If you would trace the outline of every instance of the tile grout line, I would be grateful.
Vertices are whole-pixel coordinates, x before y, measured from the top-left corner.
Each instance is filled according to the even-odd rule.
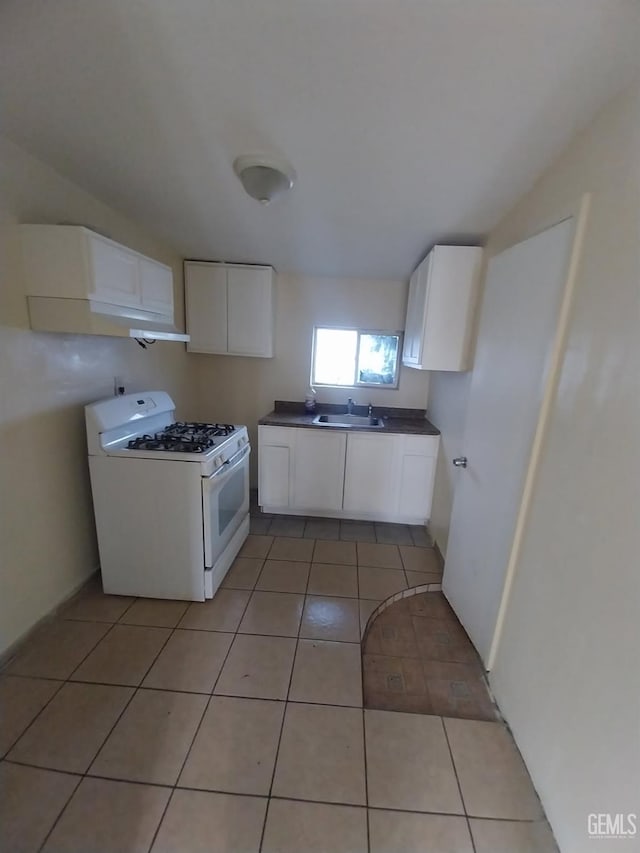
[[[139,689],[151,692],[162,693],[173,693],[185,696],[216,696],[226,698],[234,698],[263,701],[282,702],[286,701],[295,704],[305,704],[323,707],[361,708],[363,704],[337,704],[333,702],[324,702],[308,700],[288,699],[232,693],[210,693],[202,690],[196,691],[150,686],[143,686]],[[12,762],[59,772],[68,772],[78,776],[77,771],[67,771],[53,767],[37,764],[8,757],[7,752],[0,760],[7,760]],[[71,683],[86,686],[95,686],[132,689],[132,685],[85,681],[76,681]],[[312,638],[300,638],[300,640],[307,640],[313,643],[332,643],[338,641],[326,640],[320,640]],[[346,645],[356,646],[358,643],[342,643]],[[298,638],[284,638],[295,640]],[[247,635],[237,635],[242,637]]]
[[[77,781],[77,782],[69,796],[49,830],[46,834],[41,844],[37,849],[39,853],[43,850],[64,812],[75,795],[85,776],[80,776]]]
[[[111,622],[75,618],[60,620],[67,622],[75,623],[79,622],[92,624],[107,625],[111,628],[116,626],[129,627],[156,628],[170,628],[166,625],[153,625],[142,623],[129,623]],[[221,589],[237,592],[267,592],[280,595],[305,595],[306,593],[280,590],[260,589],[256,587],[233,587],[227,586]],[[10,676],[14,677],[37,678],[56,681],[61,680],[52,676],[31,675],[20,673],[5,672],[0,677]],[[234,633],[234,632],[217,629],[195,628],[179,624],[175,626],[176,630],[202,631],[220,633]],[[360,596],[340,594],[329,594],[308,592],[306,595],[312,597],[327,597],[334,598],[355,599]],[[309,566],[318,565],[327,565],[334,567],[345,565],[349,568],[357,569],[359,566],[347,564],[313,564],[306,561],[287,561],[291,562],[304,563]],[[376,599],[361,597],[363,601],[375,601],[379,603],[387,599]],[[360,566],[362,568],[381,568],[377,567]],[[385,571],[402,571],[395,569],[391,570],[383,569]],[[104,639],[105,635],[98,642]]]
[[[148,853],[152,850],[165,817],[173,798],[183,771],[200,730],[204,719],[211,704],[216,687],[235,641],[235,637],[239,634],[237,630],[245,614],[252,596],[252,591],[247,599],[241,615],[237,623],[235,632],[225,655],[206,702],[190,743],[185,753],[184,758],[176,775],[175,782],[171,787],[171,791],[164,809],[154,832],[148,849]],[[177,625],[173,630],[177,630]]]
[[[259,799],[267,799],[267,795],[220,788],[200,788],[184,785],[172,785],[161,783],[97,775],[91,775],[86,778],[110,782],[116,782],[135,786],[156,788],[162,790],[173,791],[175,790],[218,794]],[[272,794],[270,799],[362,809],[368,808],[373,811],[390,811],[402,814],[414,814],[437,815],[445,817],[468,817],[463,812],[445,812],[430,810],[403,809],[398,807],[369,805],[352,802],[340,802]],[[497,823],[535,825],[548,822],[545,816],[538,818],[492,817],[481,815],[469,815],[469,819],[475,819]],[[11,765],[76,777],[80,775],[71,771],[57,770],[14,760],[3,759],[3,763]],[[283,704],[282,700],[260,700],[279,702]],[[344,706],[332,706],[338,708]]]
[[[469,817],[455,761],[448,734],[444,717],[440,716],[441,723],[450,758],[454,772],[463,810],[472,847],[473,853],[476,853],[476,848]]]
[[[297,559],[290,557],[280,557],[271,555],[271,545],[266,557],[258,557],[247,555],[237,555],[247,559],[252,559],[264,562],[268,561],[283,562],[299,562],[338,566],[339,565],[349,565],[354,566],[359,565],[363,568],[369,568],[378,569],[386,571],[404,571],[404,563],[400,557],[401,566],[375,565],[370,565],[362,560],[355,563],[348,563],[344,561],[333,562],[312,557],[311,559]],[[299,537],[295,541],[304,542],[330,542],[338,544],[353,544],[376,545],[382,543],[375,543],[363,542],[360,540],[332,540],[327,539],[313,540]],[[409,571],[414,571],[424,574],[437,574],[437,572],[430,572],[421,570],[409,569]],[[236,587],[225,586],[220,588],[228,589]],[[276,538],[293,538],[291,537],[273,537]],[[393,545],[393,547],[399,548],[401,546]],[[243,587],[238,587],[240,589],[247,589]],[[84,621],[77,619],[73,621]]]
[[[253,594],[256,590],[261,577],[264,571],[266,564],[268,558],[266,557],[262,560],[262,564],[259,571],[254,583],[254,586],[251,588],[249,598],[247,602],[247,606]],[[236,628],[236,633],[240,625],[241,619]],[[244,617],[244,610],[243,615]]]
[[[57,683],[58,687],[49,699],[20,733],[0,758],[3,761],[17,743],[31,727],[42,713],[58,694],[65,684],[69,683],[72,675],[85,661],[119,622],[105,622],[101,620],[82,620],[64,619],[64,608],[62,614],[55,616],[53,621],[76,621],[89,622],[93,624],[108,624],[109,626],[103,635],[91,648],[65,679],[58,679],[48,676],[39,676],[20,674],[13,674],[8,671],[0,673],[1,678],[13,677],[51,681]],[[138,598],[134,598],[121,614],[122,617]],[[72,600],[75,604],[83,596],[79,595]],[[38,765],[25,765],[29,767]],[[85,683],[83,682],[70,682],[74,683]]]
[[[58,686],[51,696],[35,715],[33,718],[11,743],[9,747],[5,750],[2,756],[0,756],[0,760],[6,760],[10,752],[11,752],[18,742],[44,711],[58,694],[66,682],[64,681],[59,681]],[[19,676],[24,678],[28,678],[31,676]],[[56,681],[53,679],[46,679],[52,681]]]
[[[365,708],[364,669],[364,662],[363,657],[364,653],[363,636],[363,632],[361,623],[360,590],[360,571],[359,552],[356,542],[356,570],[358,601],[358,622],[360,641],[361,694],[362,710],[361,714],[362,724],[363,752],[365,799],[366,814],[365,815],[367,852],[371,853],[369,809],[368,773],[366,733]]]
[[[133,687],[133,693],[127,702],[98,749],[90,762],[86,771],[82,774],[83,778],[89,775],[89,771],[102,749],[134,699],[142,687],[143,682],[158,659],[176,630],[176,626],[170,629],[168,635],[158,651],[145,671],[137,685],[113,685],[106,682],[105,686]],[[83,682],[73,681],[74,684]],[[152,628],[158,626],[148,626]],[[91,684],[96,682],[86,682]]]
[[[294,654],[290,672],[288,685],[286,693],[281,724],[277,742],[274,761],[262,829],[258,850],[261,853],[263,846],[276,772],[279,757],[279,753],[287,714],[287,710],[289,702],[289,696],[293,679],[300,641],[300,633],[306,605],[307,593],[311,575],[311,564],[310,562],[305,589],[305,593],[303,599],[303,605],[298,624],[298,629]],[[312,557],[316,546],[316,540],[313,540]]]
[[[191,630],[189,629],[180,629],[179,626],[182,616],[171,629],[165,640],[151,661],[141,679],[137,685],[119,685],[112,683],[105,683],[105,686],[114,687],[118,686],[134,688],[131,696],[102,742],[90,764],[88,769],[82,774],[76,774],[70,771],[70,775],[78,775],[80,778],[76,787],[55,821],[43,843],[45,844],[50,836],[78,787],[81,783],[83,778],[87,777],[91,766],[127,710],[139,691],[144,689],[157,690],[160,692],[175,692],[190,695],[208,695],[209,699],[205,706],[194,736],[188,749],[178,775],[178,779],[185,765],[203,721],[205,715],[208,709],[216,687],[233,645],[237,636],[248,636],[244,633],[240,634],[239,627],[243,619],[253,594],[256,590],[256,586],[263,571],[267,557],[265,557],[253,587],[249,590],[249,595],[240,618],[234,631],[230,632],[224,631],[206,632],[209,633],[219,633],[232,634],[233,638],[230,644],[215,681],[212,689],[209,694],[193,691],[170,691],[163,688],[144,687],[144,681],[177,630]],[[112,632],[116,625],[151,628],[155,627],[162,628],[172,627],[164,625],[160,626],[146,625],[137,626],[133,623],[121,622],[126,614],[134,605],[139,600],[139,596],[129,603],[117,621],[110,624],[104,635],[99,639],[72,671],[66,679],[60,680],[58,688],[32,721],[22,732],[18,737],[16,741],[20,739],[51,701],[57,696],[59,692],[65,684],[70,683],[83,684],[102,684],[102,682],[94,682],[72,681],[72,676],[85,661],[108,635]],[[281,728],[272,777],[271,789],[275,778],[275,772],[282,734],[284,727],[284,721],[286,714],[286,706],[289,701],[295,702],[295,700],[290,700],[289,697],[299,642],[302,622],[302,617],[298,623],[298,630],[296,640],[296,651],[290,674],[289,684]],[[359,580],[358,575],[359,563],[356,559],[356,571],[358,594],[356,599],[358,603],[358,626],[361,632],[359,612],[361,598],[360,597]],[[307,581],[303,600],[305,605],[309,597],[308,592],[310,578],[311,566],[313,562],[313,555],[309,564],[309,570],[307,576]],[[173,795],[171,794],[164,812],[161,818],[151,843],[154,843],[160,826]],[[104,778],[113,781],[119,781],[136,785],[137,781],[125,779],[120,780],[109,777],[104,777],[96,776],[90,778]],[[62,621],[89,621],[95,624],[102,624],[100,620],[80,620],[66,619],[61,615]],[[367,788],[366,765],[366,739],[364,744],[365,776],[365,789]],[[324,706],[331,706],[331,703],[312,703],[305,703]],[[363,738],[364,736],[364,705],[362,706],[363,718]],[[178,787],[177,782],[171,787],[172,792]],[[315,551],[317,542],[314,540],[312,555]],[[352,599],[352,596],[336,596],[340,598]],[[154,783],[140,781],[139,784],[144,784],[153,785]],[[272,541],[268,553],[270,553],[274,543]],[[259,697],[237,697],[248,699]],[[368,793],[366,793],[367,807],[368,805]],[[21,762],[11,762],[10,759],[8,763],[14,763],[18,764]],[[44,679],[47,680],[58,681],[58,679]],[[14,742],[9,749],[12,749],[16,742]],[[34,676],[18,676],[26,678]],[[337,705],[334,707],[346,707],[341,705]],[[344,641],[336,640],[335,642],[348,642]],[[24,766],[33,766],[38,767],[38,765],[27,765]],[[67,772],[54,770],[53,772]],[[188,608],[188,604],[184,611],[186,612]],[[270,789],[269,799],[272,795]],[[265,814],[265,827],[266,825],[266,812]],[[356,554],[357,552],[357,540],[356,542]],[[276,636],[274,635],[263,635],[266,636]],[[38,768],[41,769],[50,769],[48,768]]]
[[[410,588],[409,578],[407,572],[408,571],[405,562],[405,560],[403,556],[402,551],[398,548],[399,553],[401,562],[402,565],[406,583],[407,584],[406,589]]]
[[[11,750],[15,747],[18,742],[29,730],[47,707],[60,692],[65,685],[69,683],[72,675],[85,661],[93,652],[97,647],[110,633],[116,623],[112,623],[102,636],[91,648],[77,665],[76,665],[65,679],[60,679],[60,684],[58,688],[43,707],[39,711],[11,745],[10,749],[6,751],[4,755],[7,756]],[[31,678],[36,678],[39,676],[23,676],[20,677]],[[58,681],[58,679],[49,678],[48,680]]]
[[[365,790],[366,822],[367,848],[368,853],[371,853],[370,826],[369,816],[370,808],[369,803],[368,780],[367,746],[366,741],[366,731],[365,708],[363,703],[362,712],[363,742],[364,776]]]
[[[147,668],[137,686],[127,685],[129,687],[134,687],[133,692],[124,706],[93,756],[84,772],[80,776],[78,783],[73,793],[74,795],[84,780],[89,775],[89,771],[102,749],[127,710],[140,689],[140,685],[144,680],[176,629],[175,626],[170,631],[164,642]],[[39,852],[43,850],[45,845],[55,829],[70,803],[73,796],[71,796],[56,818],[39,849]],[[111,633],[115,626],[122,623],[118,622],[112,625],[110,629],[106,632],[89,654],[91,654],[106,637]],[[83,683],[81,682],[71,682],[71,677],[88,657],[88,654],[83,660],[72,672],[65,683]],[[132,606],[136,599],[128,607]],[[123,614],[130,608],[126,608]],[[121,686],[119,685],[108,685],[111,686]]]
[[[363,658],[364,652],[364,648],[362,640],[362,627],[360,624],[360,598],[358,599],[359,617],[359,625],[361,637],[360,648],[361,678],[362,702],[362,724],[364,773],[366,814],[367,851],[370,853],[371,849],[370,832],[369,809],[368,774],[366,731],[366,723],[365,704],[366,706],[364,683],[364,662]]]
[[[120,621],[127,613],[133,606],[136,602],[140,600],[140,596],[138,596],[133,598],[133,599],[125,609],[118,619],[116,624],[118,624]],[[103,594],[105,594],[104,592],[103,590]]]

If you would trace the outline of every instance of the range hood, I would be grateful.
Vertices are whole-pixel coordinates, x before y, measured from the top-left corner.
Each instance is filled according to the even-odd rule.
[[[27,296],[31,328],[40,331],[98,335],[171,341],[188,342],[191,336],[179,332],[171,322],[167,315],[139,308],[111,304],[89,299],[31,296]]]
[[[177,330],[174,321],[174,291],[172,267],[146,256],[84,226],[70,225],[38,225],[24,224],[18,226],[22,243],[25,284],[31,327],[40,331],[189,342],[190,337]]]

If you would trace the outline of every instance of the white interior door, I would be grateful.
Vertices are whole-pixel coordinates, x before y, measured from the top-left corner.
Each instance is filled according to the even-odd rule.
[[[468,467],[460,468],[455,493],[442,589],[486,664],[488,660],[497,620],[534,437],[537,428],[564,291],[574,232],[574,219],[568,219],[508,249],[490,261],[482,307],[474,369],[472,377],[463,445]]]

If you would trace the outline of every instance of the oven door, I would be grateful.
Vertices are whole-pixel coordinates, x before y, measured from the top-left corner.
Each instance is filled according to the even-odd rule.
[[[249,461],[250,447],[247,445],[230,459],[225,465],[209,477],[203,479],[203,505],[205,569],[211,569],[223,552],[249,511]]]

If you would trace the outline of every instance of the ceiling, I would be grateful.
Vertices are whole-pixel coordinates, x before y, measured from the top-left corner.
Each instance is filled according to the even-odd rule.
[[[4,0],[0,6],[0,106],[3,132],[24,148],[171,243],[187,257],[273,264],[278,270],[331,276],[405,278],[434,241],[479,241],[604,102],[630,81],[639,60],[640,4],[632,0],[262,0],[54,0]],[[297,170],[298,182],[290,195],[265,208],[246,196],[231,167],[236,155],[259,152],[285,156]]]

